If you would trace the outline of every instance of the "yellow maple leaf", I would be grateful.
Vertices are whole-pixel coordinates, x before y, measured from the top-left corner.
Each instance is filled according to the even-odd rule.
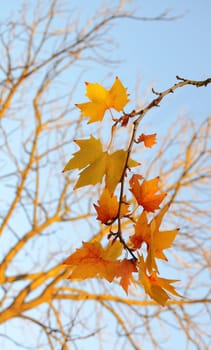
[[[98,214],[98,215],[97,219],[101,221],[102,223],[107,224],[111,222],[117,217],[119,208],[119,202],[117,201],[117,197],[112,195],[107,188],[105,188],[99,199],[98,203],[99,205],[94,204],[94,206]],[[120,217],[127,215],[128,211],[128,204],[123,202],[121,206],[120,215]]]
[[[106,111],[106,110],[114,108],[117,111],[122,111],[127,103],[129,102],[127,90],[120,81],[117,76],[113,85],[110,90],[105,89],[104,87],[97,83],[86,83],[86,95],[92,102],[81,103],[76,105],[81,111],[83,117],[89,117],[89,123],[91,123],[102,120]]]
[[[149,180],[144,180],[140,186],[139,181],[139,179],[143,177],[137,174],[135,174],[131,177],[130,181],[131,191],[135,197],[139,205],[140,205],[148,212],[153,212],[157,209],[159,209],[159,206],[161,202],[162,202],[166,195],[166,193],[157,194],[155,193],[159,191],[158,184],[159,177]]]
[[[127,157],[127,151],[123,150],[118,150],[111,154],[108,154],[106,166],[106,177],[105,182],[107,187],[111,193],[113,193],[117,185],[121,180],[123,172],[124,171]],[[141,164],[132,159],[129,159],[128,163],[128,167],[131,168],[139,165]]]
[[[75,141],[80,148],[80,150],[74,153],[73,156],[66,165],[63,172],[75,169],[83,169],[80,173],[79,178],[74,188],[76,189],[85,186],[90,185],[94,185],[102,182],[103,177],[105,174],[105,182],[106,186],[111,193],[113,193],[117,185],[121,180],[122,175],[125,168],[127,156],[127,152],[123,150],[118,150],[111,154],[107,152],[103,152],[101,141],[92,136],[88,139],[78,140]],[[130,159],[128,163],[128,167],[131,167],[139,165],[139,163],[131,159]]]
[[[161,305],[165,307],[167,300],[171,298],[167,292],[168,292],[173,295],[180,297],[181,296],[175,289],[171,284],[176,282],[179,280],[173,280],[161,278],[157,276],[156,272],[153,272],[150,274],[147,273],[147,267],[145,262],[144,261],[143,256],[141,256],[140,255],[138,264],[139,268],[139,280],[140,282],[143,286],[146,293],[153,299]]]
[[[101,141],[92,136],[89,139],[75,140],[75,142],[80,148],[80,150],[74,153],[73,156],[66,165],[63,171],[64,172],[74,169],[84,169],[80,174],[79,180],[77,182],[74,188],[78,188],[90,184],[94,185],[101,182],[105,172],[106,162],[106,153],[102,151],[102,146]]]
[[[129,101],[128,97],[127,90],[123,85],[118,77],[116,77],[115,81],[108,93],[107,104],[108,108],[114,108],[117,112],[122,111],[125,106]]]

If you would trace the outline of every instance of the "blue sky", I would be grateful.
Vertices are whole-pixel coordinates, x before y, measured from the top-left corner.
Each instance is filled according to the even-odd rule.
[[[113,67],[104,69],[98,65],[90,67],[85,73],[84,80],[101,82],[110,85],[115,75],[119,76],[134,98],[136,90],[138,86],[138,97],[142,101],[147,89],[152,86],[159,91],[166,89],[176,82],[176,75],[191,79],[202,80],[211,75],[211,50],[210,41],[211,25],[210,21],[211,3],[209,0],[197,1],[161,1],[151,0],[149,1],[130,1],[129,9],[136,8],[135,14],[142,16],[155,16],[166,10],[169,10],[169,16],[177,16],[181,17],[172,22],[144,22],[128,20],[118,20],[115,24],[112,34],[112,39],[117,44],[111,53],[111,58],[120,60],[120,62]],[[210,89],[195,89],[192,87],[186,87],[176,92],[174,96],[168,96],[166,100],[162,102],[162,111],[152,111],[148,117],[153,125],[159,128],[162,124],[163,127],[169,127],[174,120],[178,117],[178,112],[182,110],[185,114],[191,114],[191,117],[200,122],[210,111],[209,107],[210,93]],[[99,7],[101,1],[91,1],[84,14],[82,11],[82,19],[92,13],[95,8]],[[144,100],[148,101],[154,96],[149,92]],[[84,7],[84,1],[79,1],[80,6]],[[112,1],[108,1],[107,4],[112,4]]]
[[[156,90],[161,91],[176,83],[175,75],[179,75],[185,78],[201,80],[211,76],[211,47],[210,43],[211,27],[211,1],[207,0],[197,1],[190,0],[182,1],[159,1],[155,0],[141,1],[130,1],[129,9],[136,8],[135,14],[142,16],[156,16],[169,8],[169,16],[182,16],[173,22],[146,22],[127,20],[118,20],[109,34],[116,44],[110,54],[110,58],[119,62],[112,66],[103,66],[98,64],[88,63],[81,79],[81,84],[77,88],[76,96],[79,102],[84,101],[85,88],[82,82],[87,81],[98,82],[111,87],[115,76],[119,76],[122,81],[128,88],[132,98],[131,106],[138,101],[146,103],[154,97],[150,91],[145,95],[146,89],[153,86]],[[177,118],[179,114],[189,115],[199,123],[211,113],[211,87],[197,89],[191,86],[181,89],[170,95],[163,101],[160,109],[156,109],[150,112],[143,124],[143,128],[149,124],[152,126],[152,132],[157,132],[161,138],[163,130],[169,127]],[[93,0],[88,2],[84,0],[73,0],[71,6],[79,9],[81,23],[95,11],[100,5],[101,1]],[[0,0],[1,9],[0,20],[8,16],[12,10],[15,14],[22,0],[10,0],[6,1]],[[171,350],[185,350],[185,344],[182,338],[177,338],[177,342],[171,344]],[[12,347],[9,341],[4,350],[18,350],[16,346]],[[112,6],[113,0],[107,0],[108,6]],[[95,342],[88,345],[94,350]],[[71,83],[72,77],[67,77]],[[134,96],[138,97],[136,102]]]
[[[211,3],[209,0],[196,1],[188,0],[184,1],[155,1],[157,0],[141,1],[135,0],[129,2],[128,9],[136,9],[133,14],[143,16],[155,16],[166,10],[169,10],[169,16],[182,16],[173,22],[147,22],[127,20],[126,19],[116,21],[111,37],[116,44],[113,50],[110,54],[110,58],[119,60],[120,62],[114,66],[104,68],[100,65],[87,65],[87,69],[84,74],[84,80],[104,82],[105,81],[109,86],[115,75],[118,75],[127,87],[132,96],[137,83],[140,91],[140,99],[147,88],[152,85],[158,90],[165,89],[175,82],[175,76],[178,75],[192,79],[204,79],[211,74],[211,52],[210,39],[211,25],[210,21]],[[196,91],[191,87],[187,87],[182,90],[176,92],[176,96],[171,97],[171,107],[175,114],[179,107],[183,107],[186,111],[191,113],[194,118],[199,118],[198,113],[202,113],[207,111],[207,98],[209,93],[201,89],[201,91]],[[76,6],[79,10],[81,23],[87,18],[93,14],[96,9],[100,7],[101,1],[90,1],[88,7],[86,1],[82,0],[76,1],[72,1],[72,7]],[[0,18],[7,17],[9,13],[16,13],[22,2],[21,0],[16,1],[10,0],[6,2],[1,0],[1,13]],[[112,6],[113,2],[110,0],[106,2],[108,6]],[[149,100],[153,96],[149,94],[148,96]]]

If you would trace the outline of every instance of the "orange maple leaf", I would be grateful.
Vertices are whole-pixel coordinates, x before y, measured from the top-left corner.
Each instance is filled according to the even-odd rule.
[[[162,259],[167,261],[167,259],[164,253],[163,252],[164,249],[168,249],[171,245],[179,231],[179,229],[159,231],[163,218],[169,207],[167,204],[157,215],[151,222],[150,225],[151,231],[153,230],[154,231],[153,236],[153,242],[155,249],[155,254],[157,258]]]
[[[105,89],[104,87],[97,83],[86,83],[86,95],[92,102],[81,103],[76,105],[81,111],[83,117],[89,117],[89,123],[91,123],[102,120],[106,111],[106,110],[114,108],[117,112],[122,111],[125,106],[129,101],[128,97],[127,90],[120,81],[117,76],[113,85],[110,90]]]
[[[136,263],[135,261],[126,259],[120,260],[116,259],[121,255],[123,247],[119,240],[114,242],[110,242],[108,246],[104,249],[99,242],[83,242],[83,246],[79,249],[64,261],[63,264],[70,266],[71,273],[68,279],[77,280],[82,280],[90,278],[103,278],[110,282],[112,282],[114,278],[120,278],[120,284],[127,294],[129,285],[133,280],[132,273],[137,272]]]
[[[94,204],[94,206],[98,214],[98,215],[97,219],[101,221],[102,223],[107,224],[111,223],[117,216],[118,214],[119,206],[119,202],[117,201],[117,197],[112,195],[107,188],[105,188],[98,202],[99,205]],[[124,202],[121,204],[120,217],[126,216],[128,213],[128,204]],[[125,201],[125,197],[123,200]]]
[[[156,145],[156,133],[147,135],[143,133],[138,137],[138,138],[136,142],[139,143],[144,142],[145,147],[151,148],[155,143]]]
[[[142,177],[143,176],[136,174],[134,174],[131,178],[129,182],[131,187],[130,190],[132,192],[136,199],[139,205],[140,205],[148,212],[153,212],[157,209],[159,209],[159,206],[161,202],[162,202],[166,195],[166,193],[157,194],[155,193],[159,191],[158,184],[159,177],[149,180],[144,180],[140,186],[139,181]]]
[[[139,280],[140,282],[143,286],[146,293],[153,299],[161,305],[165,307],[167,300],[171,298],[167,292],[168,292],[173,295],[180,297],[181,296],[175,289],[171,284],[176,282],[179,280],[173,280],[161,278],[157,276],[156,272],[153,272],[150,274],[147,273],[147,266],[145,262],[144,261],[143,256],[140,256],[138,265],[139,267]]]
[[[130,244],[132,245],[132,249],[137,249],[141,248],[143,242],[147,243],[147,249],[148,253],[146,261],[147,267],[150,272],[153,270],[157,270],[157,266],[155,260],[155,258],[161,259],[167,261],[167,258],[164,253],[163,250],[170,248],[175,238],[179,231],[179,229],[171,230],[159,231],[163,218],[169,207],[167,204],[158,214],[155,218],[154,217],[148,225],[146,213],[144,210],[139,217],[135,225],[135,231],[134,235],[130,236]]]
[[[135,283],[135,281],[132,275],[132,273],[137,272],[136,261],[132,259],[130,260],[126,259],[122,259],[124,260],[120,261],[119,267],[116,273],[116,277],[120,277],[120,284],[127,294],[128,294],[128,288],[131,283],[131,282]]]
[[[170,248],[175,238],[179,231],[179,229],[171,230],[159,231],[162,220],[169,207],[167,204],[159,213],[154,219],[152,219],[149,225],[150,229],[150,235],[148,243],[147,241],[148,247],[148,253],[146,261],[149,272],[154,271],[152,270],[158,271],[157,265],[155,259],[156,258],[168,261],[168,260],[163,251],[164,250]]]
[[[150,238],[150,229],[148,224],[146,212],[144,210],[139,217],[135,225],[135,232],[134,234],[130,236],[130,245],[132,245],[132,249],[136,250],[137,249],[141,248],[143,242],[145,242],[148,244],[149,244]]]
[[[95,242],[91,243],[87,242],[83,242],[82,248],[77,249],[75,253],[74,253],[64,261],[64,265],[68,265],[72,268],[72,272],[69,278],[72,279],[81,280],[89,278],[104,278],[110,282],[112,282],[116,274],[116,272],[119,266],[119,262],[115,259],[122,253],[122,245],[119,241],[115,241],[113,245],[109,245],[109,248],[103,248],[99,242]]]

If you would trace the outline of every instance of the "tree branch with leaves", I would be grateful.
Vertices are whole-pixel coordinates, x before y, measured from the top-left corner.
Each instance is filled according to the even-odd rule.
[[[178,229],[173,230],[159,231],[163,218],[170,206],[166,204],[155,217],[151,215],[159,208],[164,199],[167,193],[156,194],[159,190],[159,176],[146,181],[140,173],[133,174],[129,179],[130,191],[134,198],[128,199],[124,190],[131,168],[136,167],[140,164],[130,158],[134,145],[143,142],[145,147],[152,147],[155,143],[156,134],[147,135],[141,134],[137,139],[136,137],[140,123],[150,109],[159,105],[163,98],[177,89],[187,85],[193,85],[197,87],[207,86],[211,81],[211,77],[201,82],[177,77],[181,81],[161,93],[152,91],[158,96],[143,109],[126,113],[124,109],[129,100],[127,90],[117,77],[111,88],[107,90],[98,83],[86,83],[86,95],[91,101],[75,105],[81,110],[82,117],[89,117],[89,123],[100,121],[104,118],[105,112],[109,110],[111,117],[110,140],[107,151],[103,152],[101,141],[92,136],[88,139],[74,141],[80,148],[69,161],[63,171],[77,169],[81,170],[75,189],[85,186],[101,183],[105,176],[105,186],[98,202],[94,206],[98,214],[97,219],[109,227],[108,242],[105,248],[98,242],[83,242],[83,247],[79,249],[63,262],[72,270],[69,278],[79,280],[96,277],[105,279],[111,283],[115,278],[120,278],[120,284],[127,294],[129,285],[135,282],[133,274],[138,273],[138,283],[142,285],[149,296],[160,304],[164,306],[170,297],[168,293],[179,296],[172,284],[178,281],[161,278],[156,259],[168,260],[163,251],[171,246],[178,233]],[[132,120],[132,130],[127,150],[121,149],[109,154],[109,150],[115,134],[114,129],[119,125],[124,128],[128,127],[128,122]],[[122,222],[126,219],[134,223],[134,232],[126,242],[122,228]],[[147,247],[147,252],[140,251],[144,242]],[[116,198],[114,192],[119,184],[119,193]],[[123,252],[130,258],[119,259]],[[113,110],[120,113],[119,118],[113,115]],[[113,231],[113,226],[117,221],[117,231]],[[132,205],[135,198],[136,206]],[[131,129],[129,124],[127,134]]]
[[[70,4],[55,0],[44,2],[24,3],[21,12],[17,11],[6,20],[0,23],[0,128],[1,150],[0,199],[1,203],[0,222],[1,243],[0,266],[0,346],[4,348],[13,343],[15,347],[53,349],[85,346],[91,337],[98,340],[99,347],[111,337],[115,337],[113,347],[121,349],[130,347],[140,349],[140,344],[153,344],[154,348],[161,348],[160,335],[155,337],[155,328],[163,327],[171,333],[171,324],[179,326],[189,344],[198,344],[198,348],[206,348],[209,334],[208,323],[210,296],[209,279],[203,276],[208,273],[210,249],[208,244],[210,176],[209,166],[210,146],[210,117],[199,125],[187,118],[177,120],[162,139],[153,132],[144,131],[143,122],[147,114],[160,104],[167,95],[173,97],[171,92],[186,85],[193,85],[201,89],[210,83],[210,79],[199,82],[181,78],[166,91],[157,94],[143,107],[129,111],[128,92],[118,78],[109,90],[98,84],[85,84],[92,98],[98,99],[100,90],[100,103],[92,99],[75,107],[74,103],[78,101],[77,92],[81,90],[81,82],[90,66],[109,65],[115,73],[113,57],[112,29],[118,20],[163,21],[166,25],[179,17],[164,13],[151,17],[140,16],[127,8],[127,1],[120,1],[108,8],[102,7],[83,24],[79,13],[73,11]],[[182,297],[169,299],[173,287],[165,280],[165,291],[156,269],[166,277],[181,280],[176,286]],[[88,251],[94,258],[87,269],[87,263],[81,264],[80,254]],[[73,171],[61,172],[70,154],[76,150],[69,164]],[[78,264],[68,265],[61,264],[64,260],[73,259],[74,253]],[[155,300],[151,300],[139,287],[134,288],[138,281]],[[80,161],[80,177],[75,169],[79,164],[79,156],[82,149],[85,153]],[[200,310],[204,323],[200,323],[195,309]],[[78,280],[85,277],[98,277],[73,282],[74,273]],[[158,239],[163,236],[166,245],[159,246]],[[83,275],[76,276],[80,264]],[[165,236],[170,232],[168,246]],[[85,117],[89,117],[89,126],[85,122]],[[166,305],[161,308],[157,301]],[[171,274],[166,275],[169,266]]]

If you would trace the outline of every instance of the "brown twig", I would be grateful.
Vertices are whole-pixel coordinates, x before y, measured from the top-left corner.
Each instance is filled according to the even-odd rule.
[[[115,234],[119,239],[122,243],[125,249],[132,255],[133,259],[137,259],[132,250],[128,246],[123,238],[121,226],[121,207],[123,203],[124,189],[125,180],[127,169],[129,168],[128,164],[134,143],[136,143],[135,138],[136,140],[136,135],[138,127],[141,122],[146,114],[154,107],[158,107],[160,103],[168,94],[172,94],[177,89],[187,85],[192,85],[198,87],[205,87],[211,83],[211,78],[206,78],[208,79],[202,81],[198,81],[182,78],[177,75],[176,79],[181,81],[175,84],[162,92],[156,92],[153,88],[152,91],[153,93],[158,96],[149,103],[145,108],[135,111],[134,110],[127,114],[125,113],[119,120],[115,122],[115,126],[118,122],[122,122],[123,117],[128,119],[128,120],[137,116],[139,117],[133,121],[133,127],[131,136],[129,144],[127,151],[127,155],[124,168],[122,174],[120,184],[119,205],[117,217],[118,223],[118,229]]]

